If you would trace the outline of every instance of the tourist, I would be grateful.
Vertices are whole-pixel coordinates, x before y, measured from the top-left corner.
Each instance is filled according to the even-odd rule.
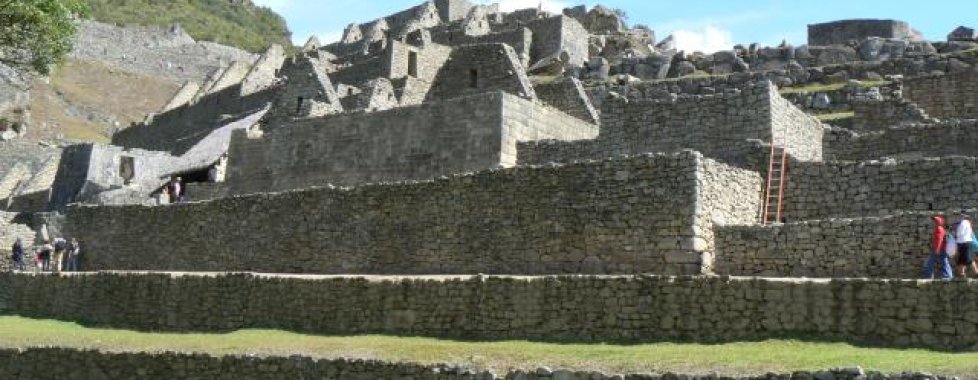
[[[172,202],[171,201],[169,186],[164,186],[161,190],[157,195],[157,205],[166,205]]]
[[[68,254],[67,271],[75,272],[79,271],[78,261],[79,261],[80,250],[80,246],[78,241],[76,238],[72,238],[68,244],[67,251]]]
[[[946,247],[947,243],[947,234],[944,225],[944,217],[937,215],[930,217],[934,224],[930,246],[930,252],[924,270],[923,277],[926,279],[934,279],[934,269],[935,265],[939,265],[939,275],[941,280],[950,280],[953,276],[948,254]]]
[[[958,222],[955,229],[955,238],[957,245],[957,264],[959,275],[963,278],[968,267],[971,267],[975,274],[978,275],[978,268],[974,261],[974,251],[972,245],[975,239],[971,224],[966,213],[959,213]]]
[[[181,195],[183,194],[182,189],[181,178],[174,176],[171,180],[169,187],[169,191],[171,202],[176,203],[181,199]]]
[[[61,272],[63,267],[64,254],[67,249],[67,242],[62,238],[56,238],[54,244],[54,254],[52,262],[51,271],[56,272]]]
[[[17,238],[15,242],[12,247],[12,258],[13,270],[24,271],[24,253],[23,243],[21,238]]]
[[[40,250],[38,257],[38,262],[41,271],[50,271],[50,261],[52,253],[54,249],[50,241],[51,240],[46,240]]]

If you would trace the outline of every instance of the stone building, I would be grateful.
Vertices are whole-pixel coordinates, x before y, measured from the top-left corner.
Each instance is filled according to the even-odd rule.
[[[608,9],[570,9],[557,16],[534,8],[508,13],[464,1],[438,0],[365,23],[351,24],[337,43],[310,43],[290,56],[276,46],[255,60],[240,60],[212,72],[203,83],[187,83],[160,112],[114,135],[111,146],[79,145],[33,168],[15,167],[0,182],[6,210],[60,212],[35,217],[86,243],[85,269],[163,272],[250,272],[290,274],[98,274],[73,278],[0,275],[0,311],[30,316],[77,319],[123,327],[187,331],[271,327],[327,334],[385,333],[459,338],[651,341],[673,339],[709,342],[803,336],[896,346],[970,347],[978,343],[974,283],[913,281],[925,256],[931,215],[974,215],[978,199],[975,58],[963,53],[935,55],[923,51],[908,24],[892,21],[846,21],[812,27],[812,46],[746,47],[711,55],[680,54],[652,46],[655,34],[629,28]],[[155,206],[150,198],[173,176],[185,177],[191,202]],[[26,235],[22,215],[0,214],[0,239]],[[828,110],[852,113],[846,123],[823,124]],[[789,87],[810,82],[832,88],[813,95]],[[887,39],[872,55],[857,48],[871,38]],[[65,290],[24,297],[34,288]],[[227,173],[223,181],[208,181],[210,171]],[[116,291],[125,284],[139,290],[132,294]]]

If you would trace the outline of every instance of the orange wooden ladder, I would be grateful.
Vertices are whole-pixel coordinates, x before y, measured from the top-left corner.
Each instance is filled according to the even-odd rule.
[[[761,221],[762,225],[767,225],[771,223],[780,223],[782,219],[784,189],[787,178],[787,174],[788,154],[785,147],[780,147],[772,142],[769,162],[768,175],[765,193],[764,204],[761,214]]]

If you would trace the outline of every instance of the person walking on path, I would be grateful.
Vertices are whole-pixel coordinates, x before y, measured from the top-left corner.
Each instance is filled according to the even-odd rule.
[[[62,238],[56,238],[54,245],[54,256],[52,261],[52,265],[49,270],[56,272],[61,272],[63,267],[64,254],[67,248],[67,242]]]
[[[46,240],[39,253],[39,260],[41,271],[50,271],[50,261],[52,253],[54,249],[49,240]]]
[[[957,264],[959,275],[963,278],[968,267],[971,267],[974,273],[978,276],[978,266],[974,261],[974,251],[972,245],[975,240],[973,229],[966,213],[960,213],[958,222],[955,229],[955,235],[957,246]]]
[[[12,258],[13,270],[24,271],[24,256],[25,254],[22,239],[18,237],[12,247]]]
[[[930,245],[930,252],[924,269],[923,278],[928,279],[933,279],[936,265],[939,272],[939,278],[943,280],[950,280],[953,276],[952,269],[947,251],[947,232],[944,226],[944,218],[939,215],[930,217],[934,224]]]
[[[68,254],[67,271],[76,272],[80,270],[78,264],[80,252],[80,247],[79,243],[76,238],[72,238],[68,245]]]

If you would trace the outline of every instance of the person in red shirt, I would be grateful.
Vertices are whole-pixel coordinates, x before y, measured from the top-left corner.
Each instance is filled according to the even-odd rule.
[[[944,226],[945,222],[944,217],[937,215],[930,217],[934,224],[930,245],[930,252],[924,270],[923,277],[926,279],[933,279],[935,266],[939,266],[939,275],[942,280],[950,280],[953,276],[949,258],[946,250],[947,238],[947,232]]]

